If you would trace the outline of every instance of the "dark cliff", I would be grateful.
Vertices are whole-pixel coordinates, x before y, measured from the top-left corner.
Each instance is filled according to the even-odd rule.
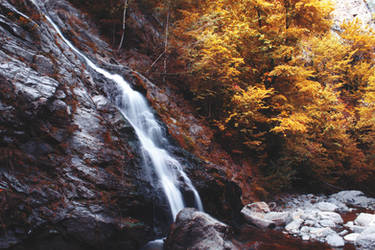
[[[99,74],[91,71],[85,64],[59,37],[31,1],[3,0],[0,4],[0,202],[0,249],[138,249],[149,240],[156,238],[166,231],[169,225],[167,206],[158,186],[153,186],[145,180],[139,143],[133,130],[113,104],[113,100],[116,95],[116,85]],[[116,62],[109,46],[96,36],[97,32],[87,18],[64,0],[40,0],[41,11],[46,12],[56,22],[63,32],[82,52],[107,69],[121,74],[135,87],[156,98],[161,91],[136,72]],[[237,215],[241,205],[239,188],[227,179],[226,175],[214,165],[200,160],[182,149],[176,143],[170,150],[182,163],[200,193],[207,211],[220,219],[231,221]]]

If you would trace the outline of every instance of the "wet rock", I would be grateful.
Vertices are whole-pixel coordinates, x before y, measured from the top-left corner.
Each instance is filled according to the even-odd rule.
[[[241,213],[247,221],[255,225],[260,228],[273,228],[276,226],[282,226],[286,224],[289,220],[290,214],[287,212],[270,212],[270,209],[268,205],[264,202],[257,202],[255,203],[249,204],[244,207],[241,211]]]
[[[286,225],[285,230],[293,234],[294,234],[298,233],[299,229],[301,226],[303,222],[303,220],[298,218],[294,220],[293,221]]]
[[[321,227],[317,228],[313,227],[314,228],[310,228],[309,232],[312,239],[315,239],[324,242],[326,241],[326,239],[329,235],[336,234],[335,231],[330,228],[326,227]]]
[[[340,215],[340,214],[333,212],[318,212],[317,214],[320,218],[322,220],[326,220],[331,221],[335,224],[339,224],[343,223],[343,221]]]
[[[54,66],[51,60],[52,59],[46,58],[47,57],[41,55],[37,55],[35,58],[34,62],[38,71],[39,72],[46,75],[52,75],[54,72]]]
[[[289,212],[272,212],[265,214],[265,219],[272,221],[276,226],[284,226],[289,223],[291,219],[290,214]]]
[[[270,211],[270,209],[267,203],[263,202],[254,202],[256,203],[252,203],[245,206],[248,210],[249,208],[251,212],[264,213],[269,213]]]
[[[338,210],[338,206],[332,203],[326,202],[320,202],[316,204],[317,209],[322,210],[320,211],[325,211],[332,212]]]
[[[367,208],[375,208],[375,199],[373,198],[366,197],[363,192],[355,190],[350,190],[348,191],[342,191],[338,193],[331,195],[331,198],[344,203],[347,205],[360,207]]]
[[[264,218],[264,214],[260,213],[253,212],[248,210],[248,209],[245,208],[241,210],[241,213],[247,221],[255,225],[260,228],[273,228],[277,225],[270,220]]]
[[[67,112],[67,108],[68,108],[66,103],[64,101],[60,100],[55,100],[49,107],[50,111],[53,112],[61,111],[63,112]]]
[[[345,240],[351,242],[355,242],[360,234],[356,233],[350,233],[352,234],[348,234],[345,236],[344,237]]]
[[[158,239],[147,243],[146,245],[141,248],[141,250],[163,250],[164,248],[164,239]]]
[[[360,234],[357,238],[355,242],[355,245],[361,249],[373,249],[375,245],[375,233],[370,233],[372,234]]]
[[[213,250],[236,249],[230,240],[231,235],[231,231],[229,226],[213,218],[207,214],[191,208],[186,208],[178,214],[175,222],[172,226],[165,243],[165,250],[194,249],[211,249]]]
[[[366,227],[371,226],[369,225],[374,225],[375,227],[375,214],[361,213],[360,213],[356,219],[354,221],[355,224],[359,226]]]
[[[347,222],[344,226],[348,228],[352,231],[356,233],[360,233],[364,231],[365,229],[366,228],[361,226],[355,225],[354,225],[353,221],[348,221],[350,222]]]
[[[326,238],[326,240],[327,244],[328,244],[333,247],[342,247],[346,244],[345,243],[342,237],[341,238],[338,234],[334,233],[335,234],[328,235]]]

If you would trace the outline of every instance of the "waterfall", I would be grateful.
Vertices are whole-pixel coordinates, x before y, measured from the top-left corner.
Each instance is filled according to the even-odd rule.
[[[147,103],[146,99],[138,92],[132,89],[127,81],[124,80],[123,77],[117,74],[113,74],[99,67],[95,64],[82,53],[68,40],[64,36],[57,25],[51,19],[47,14],[45,17],[52,26],[56,32],[67,45],[77,54],[84,59],[88,66],[95,71],[101,74],[108,79],[115,82],[120,90],[121,94],[116,100],[116,104],[118,108],[134,129],[138,137],[142,147],[145,162],[150,162],[156,173],[163,190],[167,198],[174,221],[178,212],[185,207],[184,200],[179,188],[180,182],[177,178],[182,178],[184,182],[192,191],[194,195],[196,206],[199,210],[203,211],[203,207],[198,193],[187,176],[183,171],[181,164],[165,149],[168,142],[161,127],[155,117]],[[31,0],[35,5],[39,8],[35,1]]]

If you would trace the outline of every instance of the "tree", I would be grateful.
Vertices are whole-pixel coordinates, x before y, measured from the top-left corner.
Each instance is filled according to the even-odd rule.
[[[373,168],[373,164],[367,155],[374,155],[373,137],[374,133],[374,120],[369,118],[374,114],[373,99],[373,70],[375,37],[371,30],[362,28],[358,22],[344,24],[340,35],[331,33],[331,23],[329,15],[333,7],[329,1],[307,0],[255,0],[237,1],[222,0],[218,1],[207,1],[198,8],[194,6],[182,11],[181,20],[175,24],[174,34],[180,39],[181,61],[192,74],[188,84],[190,90],[195,96],[197,106],[220,130],[223,137],[237,145],[229,150],[244,155],[256,155],[266,180],[286,186],[298,177],[336,185],[342,185],[368,179]]]

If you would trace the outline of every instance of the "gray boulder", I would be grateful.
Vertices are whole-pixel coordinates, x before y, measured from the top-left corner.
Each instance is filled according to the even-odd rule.
[[[231,230],[229,226],[213,218],[209,215],[192,208],[186,208],[178,213],[175,223],[172,226],[168,236],[165,242],[165,250],[181,250],[185,249],[196,250],[202,249],[211,250],[216,250],[237,249],[230,240],[231,236]]]
[[[269,206],[264,202],[257,202],[255,203],[249,204],[243,207],[241,213],[246,220],[260,228],[273,228],[276,226],[283,226],[290,221],[290,213],[286,212],[271,212]]]

